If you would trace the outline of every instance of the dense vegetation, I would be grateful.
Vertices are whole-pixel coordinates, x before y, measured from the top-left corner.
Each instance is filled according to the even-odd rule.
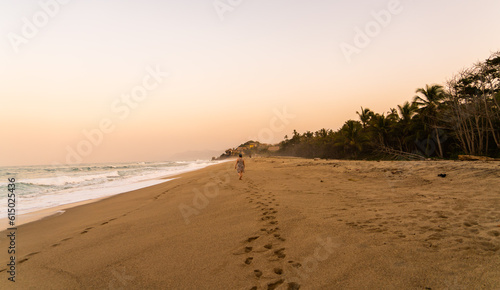
[[[495,52],[487,59],[457,73],[444,85],[427,85],[416,90],[416,95],[411,102],[406,102],[384,113],[376,113],[369,109],[362,107],[357,113],[360,120],[348,120],[339,130],[324,129],[314,132],[307,132],[300,134],[294,130],[292,137],[286,136],[280,144],[278,154],[314,158],[370,158],[393,157],[411,159],[434,157],[443,158],[455,158],[460,154],[500,157],[500,52]]]

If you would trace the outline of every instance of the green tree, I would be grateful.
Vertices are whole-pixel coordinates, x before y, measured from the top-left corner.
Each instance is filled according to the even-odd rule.
[[[418,112],[422,117],[425,123],[429,126],[431,130],[434,130],[435,136],[436,141],[438,146],[438,153],[440,158],[443,158],[443,152],[439,134],[439,127],[438,116],[440,112],[440,106],[445,98],[445,93],[442,85],[426,85],[426,88],[420,88],[416,90],[417,95],[414,97],[414,101],[418,108]]]
[[[357,157],[359,153],[363,150],[363,145],[367,139],[363,136],[362,131],[363,128],[361,123],[359,121],[349,120],[348,119],[340,130],[340,137],[337,142],[337,146],[343,146],[344,152],[354,157]]]
[[[359,117],[363,128],[367,128],[366,127],[371,118],[374,114],[370,109],[361,107],[361,112],[355,112],[357,113]]]
[[[414,119],[417,109],[417,104],[413,102],[410,104],[407,100],[402,106],[398,104],[399,120],[397,126],[396,134],[398,138],[399,142],[399,147],[401,151],[405,151],[410,152],[412,147],[414,147],[413,140],[415,135],[414,131],[415,127],[414,123],[415,123]]]

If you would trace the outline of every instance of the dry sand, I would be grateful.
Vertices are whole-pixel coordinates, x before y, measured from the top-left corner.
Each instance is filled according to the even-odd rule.
[[[243,181],[239,181],[231,163],[225,163],[182,175],[176,180],[69,209],[63,214],[20,226],[17,232],[17,270],[15,283],[9,282],[6,269],[8,241],[4,231],[0,237],[0,289],[139,289],[143,288],[176,289],[290,289],[500,289],[500,162],[387,162],[306,160],[295,158],[246,158],[247,170]],[[437,177],[441,173],[447,173],[446,178]]]

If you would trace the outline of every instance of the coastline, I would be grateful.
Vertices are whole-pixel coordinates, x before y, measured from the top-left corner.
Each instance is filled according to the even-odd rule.
[[[247,168],[243,181],[238,181],[233,164],[228,162],[181,174],[181,178],[149,187],[116,195],[91,203],[70,208],[62,215],[51,216],[18,227],[18,243],[23,245],[16,254],[18,274],[15,286],[20,288],[54,289],[108,288],[243,289],[275,287],[279,289],[326,289],[393,288],[418,289],[469,288],[475,286],[491,289],[500,288],[500,215],[498,194],[490,189],[499,187],[498,165],[491,163],[432,161],[417,162],[313,160],[294,158],[246,158]],[[0,288],[11,287],[4,265],[0,266]],[[8,249],[5,230],[0,236],[0,249]],[[1,256],[0,264],[5,265],[8,258],[5,254]],[[440,173],[448,173],[446,178],[436,177]]]
[[[93,195],[97,195],[97,196],[65,203],[59,205],[43,208],[25,213],[19,214],[16,217],[16,225],[18,226],[44,218],[56,214],[63,214],[66,209],[85,204],[96,202],[103,199],[116,195],[152,186],[175,179],[178,176],[184,173],[195,171],[218,163],[213,163],[200,168],[188,169],[182,169],[177,172],[171,173],[154,178],[151,178],[138,181],[132,183],[109,187],[104,186],[104,189],[96,189],[92,190]],[[0,231],[5,231],[8,227],[8,219],[5,217],[0,217]],[[71,193],[77,195],[81,191],[77,190]],[[22,199],[17,202],[22,202]]]
[[[117,195],[125,193],[131,191],[138,190],[166,182],[175,179],[175,174],[173,178],[172,176],[158,178],[154,184],[150,185],[145,185],[140,187],[136,189],[122,190],[116,189],[116,192],[109,195],[73,202],[67,203],[52,207],[42,209],[18,215],[16,215],[16,225],[20,226],[24,224],[32,222],[54,215],[63,214],[67,209],[87,204],[92,203]],[[8,219],[6,218],[0,218],[0,232],[7,229]],[[135,184],[130,184],[123,188],[129,188]],[[147,181],[154,181],[152,180],[144,180]]]

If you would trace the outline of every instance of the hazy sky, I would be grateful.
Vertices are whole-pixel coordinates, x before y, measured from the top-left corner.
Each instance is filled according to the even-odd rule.
[[[223,149],[237,145],[252,138],[277,142],[296,128],[299,132],[324,128],[338,129],[348,118],[357,119],[356,112],[362,105],[380,113],[413,98],[415,89],[431,83],[443,83],[457,71],[487,57],[500,48],[500,0],[461,1],[371,0],[356,1],[240,0],[141,1],[121,0],[37,0],[2,0],[0,4],[0,125],[2,136],[0,144],[0,165],[43,164],[74,162],[141,161],[165,160],[173,153],[191,150]]]

